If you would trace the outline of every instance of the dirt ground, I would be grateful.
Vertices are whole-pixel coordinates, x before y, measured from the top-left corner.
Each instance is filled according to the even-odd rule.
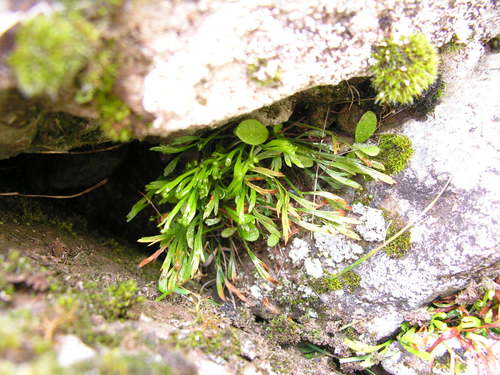
[[[169,296],[159,302],[156,283],[160,270],[159,261],[142,269],[136,265],[147,255],[128,243],[91,229],[84,219],[60,210],[49,202],[8,197],[0,200],[0,330],[0,373],[61,374],[97,373],[108,374],[297,374],[329,374],[338,373],[329,357],[306,359],[295,346],[281,346],[270,339],[268,322],[258,319],[245,307],[215,300],[208,288],[202,296],[194,284],[190,296]]]

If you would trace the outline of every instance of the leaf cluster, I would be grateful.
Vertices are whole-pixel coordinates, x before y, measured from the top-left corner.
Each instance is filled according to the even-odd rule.
[[[145,264],[166,252],[159,284],[161,292],[182,291],[181,287],[185,282],[198,276],[200,265],[215,264],[218,294],[224,299],[224,286],[238,295],[238,291],[232,284],[237,275],[237,249],[244,248],[258,272],[266,280],[273,281],[268,266],[256,256],[250,245],[264,239],[269,247],[274,247],[281,239],[285,243],[299,228],[333,234],[341,233],[353,238],[359,238],[349,227],[357,221],[345,215],[349,208],[345,200],[335,194],[317,188],[324,187],[330,190],[337,190],[343,187],[362,189],[354,177],[362,175],[388,183],[395,182],[383,172],[385,166],[370,157],[377,155],[379,150],[376,146],[360,143],[351,145],[341,141],[332,133],[306,124],[294,123],[285,129],[280,124],[271,130],[256,120],[244,120],[232,133],[225,127],[204,135],[191,135],[178,138],[168,145],[160,145],[151,149],[172,156],[160,178],[147,185],[145,196],[133,206],[128,216],[129,221],[150,204],[157,209],[156,219],[160,234],[138,240],[151,245],[158,244],[158,250],[141,264]],[[339,149],[347,149],[343,155]]]

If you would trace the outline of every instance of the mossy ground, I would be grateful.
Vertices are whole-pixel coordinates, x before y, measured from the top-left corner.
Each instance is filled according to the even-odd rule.
[[[96,283],[88,283],[79,288],[66,286],[47,269],[41,268],[30,259],[22,255],[17,251],[11,251],[6,254],[0,254],[0,335],[2,339],[0,343],[0,374],[11,374],[28,373],[36,375],[55,374],[85,374],[89,371],[98,374],[172,374],[170,365],[159,362],[145,353],[126,354],[118,348],[121,341],[120,337],[96,330],[93,321],[99,315],[108,321],[127,317],[132,307],[142,301],[143,297],[139,297],[136,281],[130,280],[104,287]],[[55,337],[62,334],[74,334],[81,338],[84,343],[91,346],[104,345],[108,348],[98,352],[94,358],[63,368],[56,359]],[[47,304],[42,308],[42,312],[26,308],[8,307],[18,305],[17,298],[22,294],[27,296],[46,294]]]
[[[3,215],[0,225],[0,333],[0,373],[11,375],[26,371],[34,375],[95,373],[100,374],[170,374],[193,375],[197,373],[191,362],[184,359],[184,353],[226,364],[236,372],[249,364],[242,358],[240,342],[241,331],[231,326],[230,320],[221,315],[219,305],[209,302],[210,298],[200,296],[199,303],[193,303],[191,298],[172,296],[161,302],[153,301],[158,295],[156,286],[159,270],[158,264],[151,264],[142,270],[136,267],[144,255],[115,239],[90,234],[87,227],[78,225],[84,220],[72,220],[72,215],[64,215],[52,206],[32,200],[8,198],[0,201],[0,209]],[[83,343],[96,351],[96,357],[69,368],[60,367],[57,358],[59,336],[74,335]],[[56,223],[68,221],[73,233],[64,230]],[[249,324],[255,324],[253,316],[248,318]],[[258,350],[266,353],[267,346]],[[264,361],[268,355],[263,353],[261,357]],[[257,337],[257,331],[249,337]]]

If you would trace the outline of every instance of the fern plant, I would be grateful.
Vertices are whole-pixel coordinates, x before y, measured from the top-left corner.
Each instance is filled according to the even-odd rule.
[[[266,240],[268,247],[273,247],[281,240],[285,243],[298,228],[334,234],[340,233],[353,238],[358,236],[349,227],[357,221],[344,215],[349,205],[340,197],[330,192],[304,186],[317,184],[336,190],[344,186],[360,189],[361,185],[352,178],[357,175],[363,175],[392,184],[392,178],[384,174],[382,163],[369,159],[378,153],[378,147],[365,144],[351,145],[341,141],[331,132],[298,122],[284,129],[282,125],[275,126],[270,133],[268,128],[256,120],[244,120],[232,133],[225,127],[204,135],[191,135],[178,138],[170,144],[153,147],[152,150],[173,156],[159,179],[147,185],[145,195],[133,207],[127,217],[129,221],[148,205],[153,205],[157,210],[158,235],[141,238],[140,242],[159,245],[158,250],[140,264],[146,264],[166,252],[159,284],[162,293],[182,292],[182,284],[198,275],[200,265],[214,262],[218,295],[224,299],[224,287],[237,292],[232,283],[237,277],[236,253],[240,248],[245,250],[260,275],[267,280],[274,281],[266,264],[255,255],[251,245],[261,239]],[[322,209],[328,205],[330,209]]]

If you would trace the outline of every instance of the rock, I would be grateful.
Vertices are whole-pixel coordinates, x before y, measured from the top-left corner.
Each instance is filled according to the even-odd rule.
[[[498,265],[500,261],[498,225],[500,218],[500,202],[497,197],[500,184],[500,142],[498,135],[500,104],[494,94],[500,78],[500,71],[491,67],[500,65],[500,54],[489,54],[479,60],[478,45],[459,52],[463,63],[444,66],[446,78],[461,76],[462,80],[445,81],[446,91],[441,103],[435,108],[435,112],[424,123],[413,120],[406,122],[399,131],[411,139],[415,152],[407,169],[395,177],[398,183],[390,187],[375,183],[369,184],[367,193],[373,195],[372,205],[397,214],[410,221],[415,220],[450,178],[450,185],[429,214],[412,228],[412,248],[403,259],[393,259],[382,251],[355,269],[362,277],[361,286],[354,294],[334,295],[324,298],[327,304],[336,308],[342,314],[348,314],[354,319],[362,318],[366,329],[376,338],[381,338],[394,332],[402,320],[404,314],[424,305],[439,296],[464,288],[471,279],[487,275],[494,276],[499,274]],[[456,61],[456,57],[450,57],[447,61]]]
[[[262,1],[232,3],[222,2],[201,2],[196,4],[189,2],[155,4],[149,9],[141,4],[141,9],[127,15],[130,22],[138,22],[142,26],[136,36],[148,51],[153,61],[152,68],[144,78],[143,107],[156,118],[151,133],[163,135],[179,128],[214,125],[283,99],[296,92],[320,85],[331,85],[354,76],[367,75],[371,46],[383,38],[385,27],[397,33],[425,32],[438,47],[450,40],[455,30],[465,22],[474,32],[474,38],[484,38],[484,34],[494,35],[499,25],[488,21],[494,17],[494,7],[487,1],[475,2],[473,7],[466,1],[455,3],[451,8],[447,2],[426,1],[417,7],[408,7],[404,4],[384,1],[298,2],[283,3]],[[195,99],[201,96],[205,99],[201,103]],[[164,14],[170,14],[172,18],[165,20]],[[147,24],[141,19],[150,19]]]
[[[366,111],[354,103],[353,105],[347,108],[336,116],[337,124],[340,129],[349,135],[354,136],[356,128],[358,122],[362,116]]]
[[[486,0],[472,2],[464,0],[455,1],[452,5],[447,0],[431,1],[427,0],[410,5],[389,0],[369,1],[335,1],[321,0],[314,2],[242,1],[186,1],[166,2],[157,0],[148,2],[136,1],[125,2],[109,25],[103,32],[119,39],[117,54],[121,56],[116,88],[119,96],[138,117],[153,118],[153,126],[146,129],[142,125],[135,128],[137,136],[153,135],[166,136],[179,130],[221,125],[283,100],[286,105],[267,116],[264,109],[254,115],[276,123],[287,117],[290,112],[287,98],[306,89],[337,84],[342,81],[357,76],[368,76],[372,46],[392,33],[396,36],[422,32],[438,47],[450,41],[455,34],[469,42],[489,39],[499,33],[496,3]],[[21,7],[8,3],[0,8],[2,24],[0,31],[11,42],[2,44],[0,60],[0,88],[10,88],[15,81],[6,59],[14,44],[12,40],[15,25],[40,13],[49,13],[58,9],[42,1],[31,1]],[[70,95],[58,103],[58,108],[64,108],[74,114],[97,115],[83,106],[76,106]]]
[[[65,335],[58,338],[58,347],[57,358],[60,365],[64,367],[68,367],[78,362],[86,360],[93,358],[96,354],[95,350],[84,344],[77,336],[73,335]]]
[[[382,211],[374,208],[368,207],[358,203],[358,204],[353,205],[353,209],[352,211],[356,214],[360,215],[359,220],[361,223],[356,226],[356,232],[358,232],[364,240],[371,242],[383,241],[386,237],[386,225]]]

